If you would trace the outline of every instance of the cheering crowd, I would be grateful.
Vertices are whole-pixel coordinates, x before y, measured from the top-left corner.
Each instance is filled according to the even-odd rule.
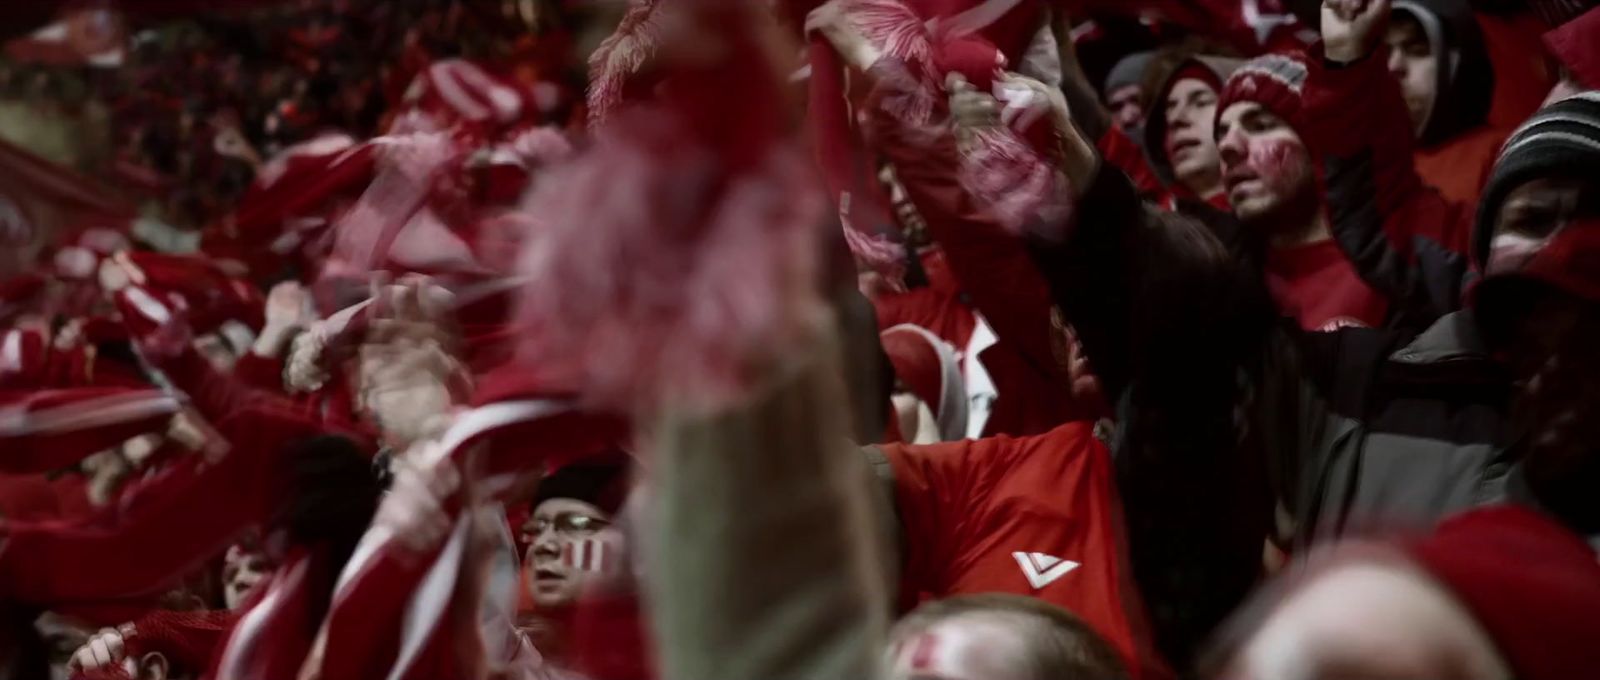
[[[138,44],[118,75],[97,74],[116,150],[95,181],[142,196],[195,237],[185,248],[153,241],[107,199],[1,142],[0,226],[18,264],[0,284],[0,679],[125,680],[1177,680],[1568,680],[1600,673],[1600,8],[1582,0],[644,0],[373,3],[308,0],[258,12],[260,31],[177,0],[127,0],[118,16],[141,23],[197,11],[199,36]],[[0,89],[15,94],[22,72],[7,65]],[[95,210],[38,209],[43,197]]]

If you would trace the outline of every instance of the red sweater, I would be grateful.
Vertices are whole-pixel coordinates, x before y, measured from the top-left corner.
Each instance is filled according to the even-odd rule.
[[[1333,240],[1329,239],[1317,243],[1295,247],[1274,249],[1267,255],[1266,278],[1269,290],[1281,314],[1295,318],[1304,330],[1328,331],[1347,326],[1382,327],[1389,307],[1387,299],[1365,283],[1359,276],[1348,258]]]

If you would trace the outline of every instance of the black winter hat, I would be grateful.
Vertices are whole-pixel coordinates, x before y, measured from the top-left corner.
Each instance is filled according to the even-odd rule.
[[[590,503],[606,513],[615,515],[625,500],[628,492],[630,460],[626,454],[619,452],[613,453],[565,465],[540,480],[534,497],[529,506],[530,510],[536,509],[544,501],[557,498],[571,499]]]
[[[1502,203],[1513,190],[1531,180],[1550,177],[1576,177],[1594,173],[1600,166],[1600,91],[1590,90],[1553,103],[1539,110],[1510,136],[1501,150],[1482,195],[1474,229],[1473,258],[1481,271],[1486,265],[1494,224]]]

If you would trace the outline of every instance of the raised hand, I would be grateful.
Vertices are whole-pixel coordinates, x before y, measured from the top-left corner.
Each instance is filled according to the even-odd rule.
[[[995,95],[1005,106],[1001,113],[1001,123],[1017,129],[1027,128],[1040,117],[1049,116],[1052,123],[1059,128],[1067,125],[1070,120],[1069,108],[1061,89],[1024,75],[1008,72],[995,85]]]
[[[829,0],[810,12],[806,18],[805,29],[808,34],[815,33],[828,40],[848,65],[862,72],[869,70],[881,56],[881,51],[873,45],[862,30],[850,19],[845,0]]]
[[[396,474],[389,493],[382,502],[373,523],[388,530],[407,547],[415,551],[423,551],[438,545],[452,529],[452,519],[444,508],[445,500],[460,488],[461,477],[453,462],[436,452],[437,442],[425,442],[395,460]]]
[[[1001,126],[1001,104],[993,95],[980,91],[959,74],[952,73],[946,76],[945,88],[948,96],[948,105],[957,139],[963,143],[971,139],[975,130]]]
[[[94,671],[122,663],[126,655],[124,647],[125,638],[133,633],[133,624],[126,624],[116,629],[106,628],[98,632],[73,654],[68,663],[69,669],[76,671]]]
[[[1321,12],[1321,29],[1326,57],[1331,61],[1342,63],[1354,62],[1370,54],[1382,36],[1390,10],[1390,0],[1324,0]]]

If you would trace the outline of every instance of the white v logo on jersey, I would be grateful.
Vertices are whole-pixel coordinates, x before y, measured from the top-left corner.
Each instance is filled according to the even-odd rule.
[[[1033,589],[1038,590],[1043,588],[1080,566],[1080,563],[1037,552],[1027,553],[1018,551],[1012,553]]]

